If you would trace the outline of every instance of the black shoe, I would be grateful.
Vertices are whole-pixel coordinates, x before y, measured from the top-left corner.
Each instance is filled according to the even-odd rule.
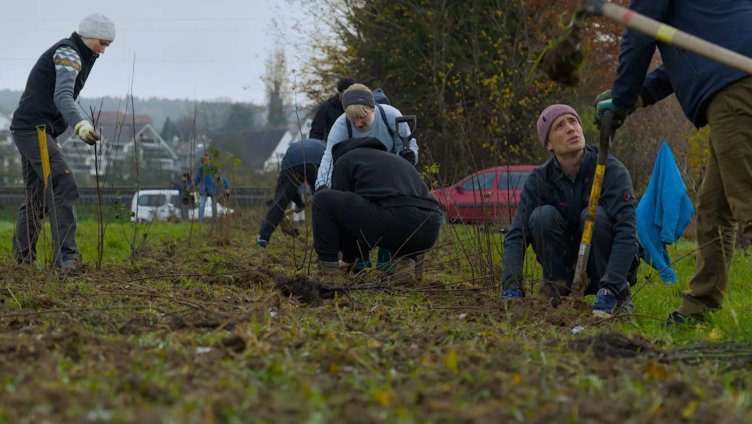
[[[678,311],[673,311],[675,312],[670,313],[666,323],[666,327],[678,327],[688,325],[696,324],[704,321],[704,317],[701,315],[686,315],[682,314]]]

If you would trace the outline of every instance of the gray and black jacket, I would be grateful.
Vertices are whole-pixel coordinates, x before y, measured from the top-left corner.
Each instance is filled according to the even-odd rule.
[[[33,130],[39,125],[46,125],[46,131],[55,138],[63,133],[69,125],[74,125],[85,118],[77,109],[74,101],[78,96],[98,56],[85,45],[78,34],[74,33],[68,38],[62,39],[43,53],[30,72],[26,86],[12,120],[11,130]]]

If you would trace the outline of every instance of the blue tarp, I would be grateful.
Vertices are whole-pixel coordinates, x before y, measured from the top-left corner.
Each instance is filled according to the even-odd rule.
[[[644,249],[643,260],[657,270],[662,280],[668,283],[676,283],[676,274],[671,268],[671,259],[666,249],[666,245],[673,244],[683,233],[694,213],[694,209],[673,154],[668,144],[664,142],[661,146],[656,159],[650,181],[646,190],[637,207],[636,214],[638,237]]]

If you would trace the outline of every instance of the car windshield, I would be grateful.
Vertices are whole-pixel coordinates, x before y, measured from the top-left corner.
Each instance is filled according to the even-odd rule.
[[[522,189],[523,186],[526,179],[530,172],[504,172],[499,182],[498,188],[502,190],[511,190]]]

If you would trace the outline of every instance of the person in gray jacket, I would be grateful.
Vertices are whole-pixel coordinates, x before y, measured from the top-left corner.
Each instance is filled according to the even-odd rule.
[[[100,138],[92,124],[77,107],[75,102],[97,59],[115,39],[115,24],[104,15],[96,13],[88,16],[82,20],[77,31],[70,36],[57,42],[42,54],[32,69],[18,107],[14,113],[11,128],[13,140],[20,153],[25,190],[25,199],[19,210],[12,245],[13,256],[19,263],[33,264],[36,258],[36,244],[46,212],[45,194],[39,142],[37,136],[37,128],[43,126],[46,130],[50,169],[50,179],[54,194],[54,205],[57,216],[61,263],[55,264],[64,272],[74,269],[80,260],[75,238],[76,228],[75,203],[80,197],[75,179],[55,139],[72,126],[76,135],[87,144],[94,145]]]
[[[504,239],[502,280],[503,284],[502,298],[522,298],[525,294],[522,282],[522,271],[525,251],[530,243],[543,270],[543,292],[566,296],[570,293],[578,251],[589,201],[590,192],[595,171],[598,148],[586,145],[579,114],[569,105],[555,104],[546,108],[538,118],[537,127],[540,144],[553,154],[546,163],[532,172],[525,182],[512,224]],[[636,232],[635,209],[636,205],[630,174],[621,162],[609,155],[596,217],[587,272],[589,283],[585,294],[596,294],[593,312],[597,315],[611,315],[630,305],[630,285],[634,284],[639,263],[639,249]]]
[[[378,139],[386,148],[387,152],[398,154],[415,166],[418,162],[418,143],[411,135],[410,129],[407,123],[401,123],[398,128],[394,119],[403,116],[398,109],[386,104],[376,104],[373,92],[365,85],[356,83],[347,88],[343,93],[342,102],[346,112],[338,118],[332,127],[327,139],[325,151],[321,161],[315,186],[316,190],[331,187],[331,178],[333,166],[332,155],[332,146],[349,139],[371,137]],[[400,136],[410,139],[408,149],[403,149],[403,142]]]

